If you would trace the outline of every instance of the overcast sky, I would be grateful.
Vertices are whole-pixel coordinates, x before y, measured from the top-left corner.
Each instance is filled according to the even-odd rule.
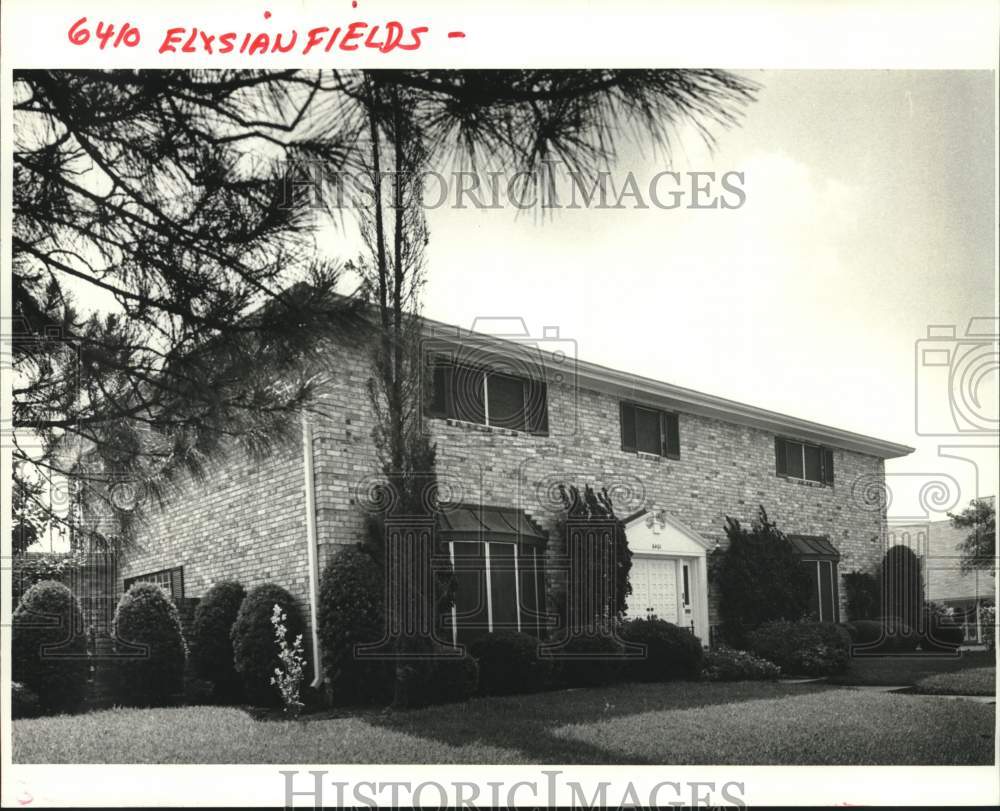
[[[994,315],[995,220],[994,81],[991,73],[907,71],[793,71],[748,73],[764,87],[739,128],[719,132],[714,156],[686,136],[671,165],[645,147],[624,149],[617,170],[646,180],[663,169],[744,173],[745,205],[734,210],[561,210],[542,220],[528,212],[439,209],[431,212],[425,314],[469,328],[478,316],[521,316],[535,335],[546,325],[559,325],[563,337],[576,339],[580,358],[827,424],[915,446],[915,455],[888,463],[892,518],[920,518],[919,490],[931,481],[942,481],[944,490],[924,490],[933,507],[947,509],[996,490],[996,435],[921,437],[915,432],[915,343],[931,325],[954,324],[961,335],[971,317]],[[996,363],[985,362],[993,371],[979,377],[980,414],[997,419]],[[939,446],[970,442],[982,447],[966,452],[979,466],[939,455]],[[947,418],[947,380],[931,380],[941,418]]]

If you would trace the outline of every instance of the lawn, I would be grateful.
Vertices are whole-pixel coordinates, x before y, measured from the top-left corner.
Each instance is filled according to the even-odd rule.
[[[861,691],[827,686],[762,683],[674,683],[654,685],[627,685],[516,697],[475,699],[466,703],[405,712],[346,713],[341,717],[313,717],[299,721],[257,721],[238,708],[204,706],[142,710],[112,709],[81,715],[18,720],[13,723],[13,761],[21,763],[363,763],[622,764],[988,764],[993,762],[994,705],[959,700]]]
[[[958,656],[913,654],[892,656],[853,656],[848,673],[828,679],[832,683],[850,685],[888,686],[903,686],[914,685],[923,679],[936,675],[956,673],[972,668],[995,667],[996,661],[995,654],[983,651],[970,652],[960,652]]]
[[[995,695],[996,679],[996,667],[979,667],[977,668],[968,668],[954,672],[931,675],[920,680],[915,685],[914,692],[925,694],[971,695],[984,696]]]

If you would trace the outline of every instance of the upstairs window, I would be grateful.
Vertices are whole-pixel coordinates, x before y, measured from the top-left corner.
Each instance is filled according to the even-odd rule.
[[[628,452],[642,452],[676,459],[680,458],[678,415],[626,402],[620,404],[621,420],[622,450]]]
[[[510,429],[540,435],[548,435],[547,383],[485,368],[453,363],[445,359],[438,359],[433,366],[433,387],[429,408],[429,416],[455,419],[483,425]]]
[[[775,442],[776,475],[833,485],[834,479],[833,450],[821,446],[778,437]]]
[[[175,601],[184,597],[184,584],[183,567],[176,567],[134,577],[124,579],[124,590],[127,591],[133,584],[141,582],[148,582],[159,586],[168,592]]]

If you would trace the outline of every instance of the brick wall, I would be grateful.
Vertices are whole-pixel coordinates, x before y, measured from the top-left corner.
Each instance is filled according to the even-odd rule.
[[[608,487],[622,516],[647,505],[666,509],[706,539],[724,541],[723,523],[727,514],[748,522],[760,503],[785,532],[829,536],[841,553],[840,572],[874,568],[883,553],[884,510],[866,508],[857,494],[858,487],[884,480],[882,459],[835,448],[836,483],[830,487],[775,476],[773,433],[681,412],[679,461],[621,451],[618,399],[602,392],[569,388],[549,380],[550,437],[540,437],[440,420],[428,422],[438,447],[438,477],[445,499],[517,507],[551,530],[559,508],[554,484],[564,481]],[[248,587],[272,579],[302,599],[308,594],[302,441],[292,442],[258,463],[237,455],[213,465],[204,482],[184,484],[165,510],[152,515],[136,549],[123,567],[122,578],[184,564],[186,597],[199,597],[218,578],[237,578]],[[364,532],[367,486],[377,480],[375,457],[370,434],[374,422],[364,385],[369,375],[368,354],[363,347],[330,346],[330,378],[319,393],[318,414],[313,415],[316,506],[321,565],[338,545],[358,541]]]

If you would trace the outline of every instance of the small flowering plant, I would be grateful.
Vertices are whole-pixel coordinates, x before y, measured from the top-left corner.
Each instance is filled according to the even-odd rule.
[[[279,650],[279,657],[283,666],[275,668],[275,675],[271,677],[270,683],[278,688],[281,695],[285,713],[293,718],[299,717],[304,705],[300,699],[300,688],[306,663],[302,650],[302,634],[299,634],[290,646],[287,641],[286,614],[279,605],[274,604],[271,620],[275,634],[275,640]]]

